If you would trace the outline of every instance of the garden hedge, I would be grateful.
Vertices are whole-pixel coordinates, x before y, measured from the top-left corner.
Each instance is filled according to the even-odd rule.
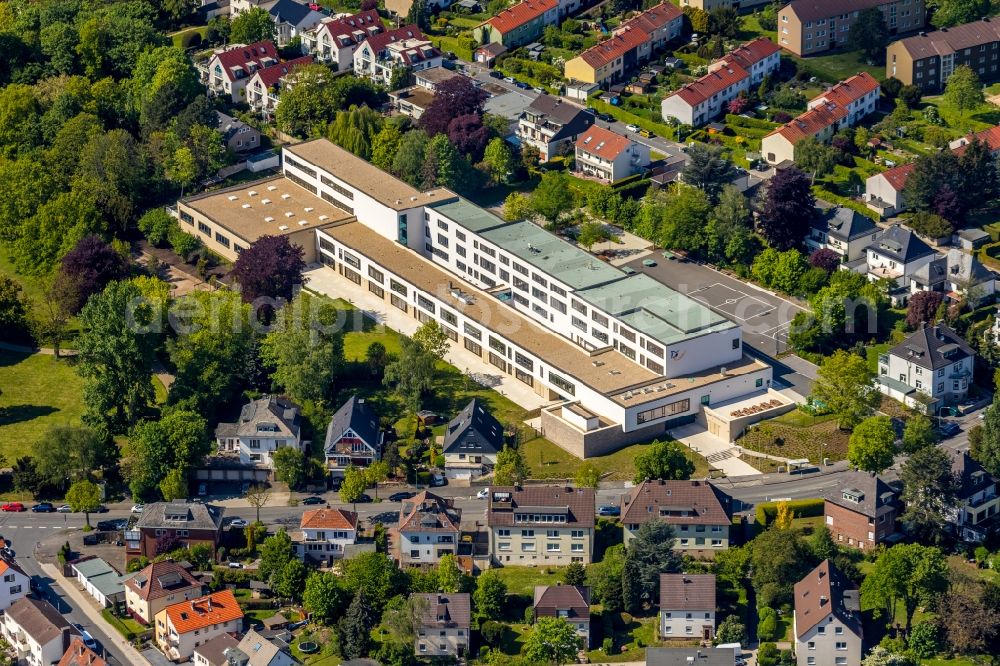
[[[822,516],[824,513],[824,499],[810,498],[812,499],[794,500],[788,501],[787,504],[794,518],[801,518]],[[757,523],[764,527],[771,523],[775,518],[777,513],[778,502],[770,502],[757,505],[755,515]]]

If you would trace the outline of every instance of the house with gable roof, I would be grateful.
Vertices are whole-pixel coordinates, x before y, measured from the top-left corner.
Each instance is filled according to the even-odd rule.
[[[966,398],[973,379],[974,365],[976,353],[957,333],[944,324],[920,328],[884,354],[879,354],[877,384],[881,392],[913,408],[936,413],[939,407],[960,402]]]
[[[908,177],[915,167],[915,163],[912,162],[896,166],[867,178],[865,190],[865,202],[868,207],[884,217],[890,217],[906,210],[907,206],[903,196],[903,191]]]
[[[729,548],[731,520],[731,498],[713,485],[703,481],[691,480],[645,480],[622,497],[620,521],[624,529],[624,541],[626,545],[631,541],[642,524],[651,520],[659,520],[673,526],[676,537],[674,548],[694,555],[711,557],[714,551]]]
[[[180,602],[166,607],[157,614],[154,621],[154,635],[158,647],[168,659],[175,661],[184,661],[192,657],[195,649],[201,645],[222,634],[229,633],[242,633],[244,613],[231,590],[227,589],[191,600]]]
[[[242,407],[238,421],[234,423],[219,423],[215,432],[219,453],[223,455],[236,455],[243,464],[254,464],[273,469],[272,455],[279,449],[288,446],[301,451],[304,443],[300,440],[301,428],[300,408],[285,397],[270,395],[250,402]]]
[[[3,635],[18,663],[30,666],[43,666],[59,662],[75,638],[79,640],[80,634],[67,620],[67,618],[48,602],[30,597],[23,597],[16,601],[0,615],[0,625]]]
[[[449,656],[461,659],[468,655],[470,640],[471,614],[471,596],[467,593],[429,593],[416,595],[425,600],[425,608],[416,631],[415,644],[415,654],[422,657],[432,657]]]
[[[378,83],[388,85],[393,77],[393,72],[399,68],[415,71],[441,66],[443,58],[441,53],[423,34],[417,26],[412,24],[400,28],[381,32],[367,36],[357,47],[353,54],[353,68],[356,76],[372,79]]]
[[[665,574],[660,574],[660,636],[667,639],[697,639],[710,641],[715,638],[716,620],[716,576],[712,574]]]
[[[662,100],[661,111],[663,118],[694,126],[700,126],[723,113],[728,102],[738,97],[741,92],[748,92],[751,86],[759,84],[765,76],[777,70],[780,65],[780,48],[767,38],[758,38],[739,47],[726,56],[710,65],[707,74],[684,86]]]
[[[299,558],[329,566],[333,561],[344,557],[347,546],[356,543],[358,517],[356,513],[342,509],[322,508],[303,512],[300,521],[300,532],[291,536]]]
[[[840,484],[827,492],[824,498],[824,523],[838,543],[862,550],[870,550],[878,545],[895,543],[903,536],[897,529],[897,523],[901,510],[898,490],[878,475],[860,471],[847,471],[843,476]]]
[[[343,477],[348,467],[366,467],[375,461],[381,459],[384,435],[377,416],[363,399],[354,395],[345,402],[333,416],[327,430],[324,449],[327,466],[333,477]]]
[[[294,82],[294,69],[313,63],[312,55],[305,55],[300,57],[257,71],[246,86],[246,101],[255,112],[266,117],[271,117],[280,101],[282,91],[288,89]]]
[[[645,145],[594,124],[578,137],[575,145],[576,151],[575,170],[582,175],[613,183],[643,171],[650,164],[650,148]]]
[[[57,666],[107,666],[107,662],[95,652],[86,646],[80,637],[74,637],[66,651],[58,662]]]
[[[423,491],[414,497],[403,501],[401,507],[397,526],[391,529],[392,549],[400,565],[436,565],[444,555],[456,555],[461,529],[461,509],[454,507],[454,499],[440,497],[428,491]]]
[[[318,61],[328,64],[338,72],[345,71],[353,68],[353,54],[359,44],[369,37],[385,30],[377,11],[373,9],[354,14],[337,18],[326,18],[313,28],[303,33],[302,38],[303,52],[314,55]]]
[[[225,147],[237,153],[255,150],[261,146],[260,139],[261,134],[259,130],[241,121],[221,112],[216,111],[218,123],[216,129],[222,136]]]
[[[247,45],[237,44],[224,49],[217,50],[204,65],[200,66],[203,81],[211,95],[226,95],[234,103],[242,102],[246,85],[256,71],[279,64],[279,58],[276,47],[272,41],[265,40]]]
[[[864,639],[858,586],[828,560],[824,560],[793,587],[794,609],[793,619],[794,649],[797,666],[840,666],[860,664]]]
[[[762,139],[761,152],[767,162],[773,164],[793,161],[795,157],[795,146],[804,139],[812,137],[822,142],[828,142],[841,129],[854,126],[860,119],[875,111],[880,93],[880,86],[877,80],[866,72],[862,72],[839,83],[810,101],[806,111],[768,134]]]
[[[301,37],[306,32],[314,28],[326,15],[312,8],[311,4],[300,2],[296,0],[278,0],[267,9],[275,25],[276,40],[279,46],[284,46],[297,37]]]
[[[123,531],[126,548],[126,562],[141,556],[151,559],[163,551],[159,549],[165,544],[174,544],[173,548],[182,547],[189,548],[194,545],[201,544],[211,545],[213,554],[219,546],[224,509],[217,506],[199,503],[176,501],[146,504],[136,523]]]
[[[839,254],[844,262],[850,262],[863,258],[867,247],[877,240],[882,231],[870,218],[846,207],[834,207],[823,211],[813,222],[805,239],[805,245],[811,251],[822,249],[828,249]]]
[[[559,0],[523,0],[498,13],[475,28],[473,34],[481,45],[493,43],[500,44],[508,49],[514,49],[540,39],[546,26],[557,24],[559,19]]]
[[[0,611],[6,610],[14,603],[28,594],[31,590],[31,579],[14,560],[4,557],[0,557],[0,576],[2,580],[0,584]]]
[[[448,424],[444,437],[443,449],[446,477],[452,479],[476,479],[490,472],[496,464],[496,457],[504,444],[504,428],[489,412],[485,404],[480,400],[475,398]]]
[[[578,136],[594,124],[594,114],[577,106],[564,102],[562,98],[542,93],[521,113],[516,130],[516,135],[521,142],[539,149],[540,161],[545,162],[567,150],[571,150],[571,144],[576,141]]]
[[[487,514],[489,553],[493,561],[505,564],[548,565],[565,565],[575,562],[587,565],[592,560],[596,510],[594,489],[557,486],[498,487],[489,487]]]
[[[186,568],[172,561],[166,560],[158,562],[153,562],[124,581],[126,608],[133,618],[145,625],[150,624],[158,613],[166,606],[199,597],[203,594],[203,585]]]
[[[535,586],[533,599],[534,617],[536,621],[540,618],[547,617],[563,619],[575,630],[583,649],[590,649],[592,645],[590,602],[591,595],[589,586],[557,585]]]
[[[995,527],[997,514],[1000,513],[1000,496],[997,491],[997,480],[965,451],[957,451],[948,447],[941,447],[952,459],[951,469],[958,483],[954,507],[949,513],[949,517],[956,530],[957,535],[965,542],[974,543],[982,542]]]

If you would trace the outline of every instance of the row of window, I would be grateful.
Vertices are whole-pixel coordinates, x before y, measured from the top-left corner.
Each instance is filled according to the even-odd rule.
[[[561,544],[557,543],[547,543],[545,551],[549,553],[557,553],[562,552]],[[521,545],[521,552],[536,552],[536,542],[523,542]],[[571,544],[570,552],[577,553],[585,552],[584,544],[579,543]],[[498,550],[510,552],[511,548],[510,542],[498,542]]]

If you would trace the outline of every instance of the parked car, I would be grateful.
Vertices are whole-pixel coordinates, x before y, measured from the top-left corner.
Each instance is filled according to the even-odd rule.
[[[134,514],[140,514],[144,511],[144,507],[145,508],[143,504],[136,504],[131,507],[131,513]]]
[[[100,505],[93,511],[90,513],[96,513],[100,514],[109,512],[109,510],[104,504]]]
[[[431,478],[431,485],[435,487],[443,486],[447,484],[447,480],[443,474],[438,473],[434,473]]]
[[[510,83],[514,83],[515,81],[513,77],[506,76],[502,78],[506,82]]]
[[[93,649],[97,649],[97,643],[90,633],[79,624],[74,624],[73,626],[80,634],[82,641],[86,647]]]
[[[0,507],[0,509],[5,512],[22,512],[26,510],[23,504],[19,502],[11,502],[5,503]]]
[[[309,505],[326,504],[326,500],[320,497],[316,496],[311,496],[302,500],[301,503],[305,505]]]
[[[370,503],[374,500],[367,494],[362,494],[357,498],[356,503]]]
[[[610,114],[606,113],[598,113],[597,116],[600,120],[611,123],[615,121],[615,117]]]
[[[637,133],[641,130],[640,129],[637,125],[633,124],[627,124],[625,128],[630,132]]]
[[[128,519],[120,518],[122,519],[115,519],[100,521],[96,524],[99,531],[111,531],[124,530],[128,524]]]
[[[398,492],[390,495],[389,500],[393,502],[400,502],[411,498],[415,496],[415,493],[411,492]]]
[[[610,505],[603,505],[598,508],[598,516],[616,516],[620,515],[620,509],[618,506]]]
[[[485,488],[478,491],[476,495],[477,499],[488,499],[489,495],[489,488]]]
[[[43,502],[33,506],[31,509],[32,512],[45,513],[50,513],[55,511],[55,507],[51,503],[47,502]]]
[[[958,423],[950,421],[942,421],[938,428],[942,435],[946,437],[951,437],[956,435],[962,430]]]
[[[72,513],[73,509],[67,504],[64,504],[59,506],[56,510],[59,513]]]
[[[235,528],[244,528],[248,526],[248,522],[241,518],[235,518],[229,523],[230,527]]]
[[[489,71],[489,75],[491,78],[502,79],[503,77],[502,73],[499,73],[501,72],[494,70]]]
[[[231,569],[243,569],[244,567],[242,563],[233,561],[229,561],[227,566]]]

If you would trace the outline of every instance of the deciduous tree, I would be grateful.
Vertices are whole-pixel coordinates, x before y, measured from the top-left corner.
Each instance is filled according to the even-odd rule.
[[[230,21],[230,39],[231,43],[249,44],[266,40],[274,41],[276,34],[276,28],[275,23],[266,9],[259,7],[254,7],[242,12]]]
[[[849,439],[848,460],[852,466],[861,470],[879,474],[892,465],[895,452],[895,432],[888,416],[873,416],[865,419],[856,425]]]
[[[303,598],[303,604],[306,610],[311,613],[313,622],[328,623],[342,614],[347,602],[347,595],[340,585],[338,576],[328,572],[314,571],[307,576]]]
[[[839,150],[811,136],[798,141],[794,146],[795,160],[796,164],[811,175],[812,182],[815,182],[816,178],[831,173],[839,161],[841,154]]]
[[[82,426],[56,425],[51,427],[34,443],[32,454],[38,473],[49,483],[58,487],[65,483],[87,478],[92,473],[113,465],[117,462],[118,451],[113,442],[106,435]]]
[[[975,72],[968,65],[958,65],[948,78],[945,86],[944,99],[952,105],[964,116],[965,112],[973,110],[984,103],[984,95],[981,82]]]
[[[771,246],[781,250],[797,247],[808,231],[814,212],[815,199],[812,193],[810,180],[803,172],[793,167],[780,170],[771,180],[766,191],[764,209],[760,218],[760,231]]]
[[[940,542],[945,536],[941,528],[949,522],[949,514],[955,502],[955,496],[959,488],[959,482],[952,470],[952,458],[939,447],[926,446],[913,452],[903,465],[899,476],[903,484],[903,490],[901,498],[905,507],[902,519],[908,526],[908,532],[916,536],[924,543]]]
[[[813,385],[811,398],[838,416],[838,422],[841,429],[851,429],[874,410],[881,398],[873,383],[873,377],[865,359],[839,349],[832,355],[826,358],[819,369],[817,378]]]
[[[493,570],[487,570],[478,577],[473,599],[477,613],[480,617],[491,618],[498,618],[503,617],[506,605],[507,587],[505,581]]]
[[[289,241],[287,236],[276,236],[266,235],[259,238],[241,253],[233,267],[232,276],[240,286],[243,299],[249,303],[261,297],[276,298],[288,300],[292,298],[294,287],[303,283],[302,273],[305,268],[302,248],[294,245]]]
[[[484,152],[483,161],[493,182],[499,184],[507,184],[515,170],[516,165],[512,151],[504,139],[497,137],[489,141]]]
[[[850,49],[862,51],[866,58],[877,62],[884,62],[885,48],[888,44],[889,30],[882,12],[876,7],[861,10],[851,25],[848,35],[848,44]]]
[[[437,360],[435,356],[411,338],[402,338],[400,354],[397,358],[386,365],[383,377],[384,384],[391,387],[404,401],[408,409],[414,413],[420,410],[423,396],[431,391],[434,385],[435,367]]]
[[[542,617],[537,620],[526,640],[522,649],[524,656],[533,663],[564,664],[573,661],[579,648],[580,640],[575,630],[565,619],[552,617]]]
[[[991,474],[995,476],[1000,475],[1000,405],[1000,391],[996,391],[992,404],[986,409],[981,429],[975,437],[976,443],[972,445],[973,436],[970,431],[970,454]]]
[[[938,440],[931,421],[927,416],[920,414],[910,416],[906,421],[902,439],[902,446],[905,452],[913,454],[922,449],[931,446]]]
[[[102,291],[110,281],[124,279],[128,274],[128,261],[111,246],[97,235],[86,235],[73,248],[62,257],[59,271],[74,285],[76,299],[72,309],[74,313],[79,312],[90,297]]]
[[[421,116],[417,124],[431,137],[440,134],[447,134],[449,126],[452,120],[461,116],[474,115],[482,117],[483,106],[489,94],[485,90],[475,86],[469,77],[454,77],[435,86],[434,100]]]
[[[702,190],[713,204],[717,201],[720,193],[725,185],[729,183],[736,174],[732,162],[723,155],[721,147],[697,143],[688,148],[688,161],[682,173],[684,182]]]
[[[90,528],[89,514],[95,511],[99,508],[101,500],[101,495],[100,488],[94,483],[88,480],[84,479],[74,483],[67,491],[65,499],[74,512],[84,512],[86,524]]]
[[[675,549],[675,532],[671,526],[659,519],[651,519],[642,524],[630,541],[626,550],[626,566],[631,566],[635,573],[634,581],[638,588],[640,597],[643,603],[650,605],[658,604],[660,585],[660,574],[680,571],[681,561],[679,554]]]
[[[874,565],[865,578],[860,589],[863,608],[881,611],[888,622],[892,622],[896,616],[897,608],[901,607],[905,615],[905,629],[909,631],[913,615],[918,606],[931,604],[938,595],[948,588],[948,565],[940,549],[914,543],[896,545],[883,551],[876,559]]]
[[[288,561],[295,558],[295,548],[289,536],[284,529],[279,529],[276,533],[264,539],[260,547],[260,561],[258,572],[264,581],[274,581]]]
[[[572,192],[569,187],[567,177],[563,171],[548,171],[543,174],[541,181],[529,197],[532,210],[542,217],[552,225],[558,224],[561,216],[572,208],[574,202]]]
[[[939,307],[943,301],[943,296],[942,292],[922,291],[912,295],[908,301],[906,315],[906,325],[911,329],[918,329],[923,324],[933,324]]]
[[[529,474],[529,469],[520,449],[505,444],[497,456],[497,460],[494,470],[494,480],[496,485],[503,486],[520,485]]]
[[[285,446],[276,450],[272,456],[275,478],[279,481],[287,484],[290,489],[296,489],[301,485],[305,478],[306,473],[305,460],[303,453],[293,446]]]
[[[577,487],[588,488],[598,488],[601,476],[601,472],[599,468],[589,461],[585,461],[577,470],[574,480]]]
[[[635,482],[639,483],[645,480],[687,480],[694,471],[694,464],[688,459],[679,443],[673,440],[660,441],[656,439],[649,448],[635,457]]]

